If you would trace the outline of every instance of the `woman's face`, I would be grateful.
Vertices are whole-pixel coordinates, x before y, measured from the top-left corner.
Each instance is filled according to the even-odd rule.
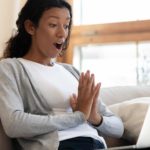
[[[33,34],[31,35],[32,37],[32,42],[31,47],[29,51],[30,53],[34,54],[35,57],[37,57],[45,59],[50,58],[54,58],[62,51],[63,45],[68,35],[69,30],[70,16],[69,10],[65,8],[59,8],[55,7],[57,8],[52,8],[48,10],[45,11],[40,19],[38,27],[35,27],[34,30]]]

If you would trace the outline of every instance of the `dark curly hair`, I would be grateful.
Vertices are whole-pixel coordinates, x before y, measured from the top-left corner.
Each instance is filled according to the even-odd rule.
[[[24,23],[27,19],[31,21],[36,26],[38,26],[40,18],[44,12],[45,11],[51,8],[55,7],[62,8],[66,8],[69,10],[71,19],[70,21],[69,28],[69,33],[64,45],[63,50],[64,51],[67,49],[70,37],[71,28],[72,24],[72,9],[69,3],[68,3],[64,0],[27,0],[26,4],[24,6],[21,10],[19,14],[18,18],[16,22],[17,27],[17,31],[14,37],[13,35],[6,44],[7,44],[5,49],[4,51],[3,58],[23,57],[28,51],[31,45],[31,35],[26,32],[25,28]]]

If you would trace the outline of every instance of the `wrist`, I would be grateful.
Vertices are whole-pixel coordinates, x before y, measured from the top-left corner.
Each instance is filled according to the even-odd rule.
[[[102,124],[103,120],[103,116],[99,115],[99,119],[97,121],[93,122],[90,123],[95,127],[98,127]]]

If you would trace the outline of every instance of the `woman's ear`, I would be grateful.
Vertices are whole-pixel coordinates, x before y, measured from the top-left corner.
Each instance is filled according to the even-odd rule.
[[[25,30],[26,30],[28,34],[33,35],[34,35],[35,31],[35,25],[31,22],[33,21],[27,20],[24,22]]]

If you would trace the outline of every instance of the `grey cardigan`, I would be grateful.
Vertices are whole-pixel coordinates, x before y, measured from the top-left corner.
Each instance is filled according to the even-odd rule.
[[[19,60],[15,58],[5,59],[0,61],[0,118],[5,131],[8,136],[13,138],[17,138],[17,140],[21,146],[23,150],[57,150],[59,145],[58,136],[58,130],[64,130],[69,128],[74,127],[85,122],[84,116],[82,112],[77,111],[71,114],[61,115],[54,115],[52,109],[49,108],[40,91],[33,82],[32,78],[28,74],[27,70],[23,66]],[[99,130],[101,134],[104,134],[110,136],[118,137],[122,136],[124,128],[121,120],[108,110],[106,106],[102,103],[100,103],[100,111],[103,115],[103,123],[98,127],[94,127]],[[62,64],[64,67],[78,79],[79,75],[76,69],[70,65]]]

